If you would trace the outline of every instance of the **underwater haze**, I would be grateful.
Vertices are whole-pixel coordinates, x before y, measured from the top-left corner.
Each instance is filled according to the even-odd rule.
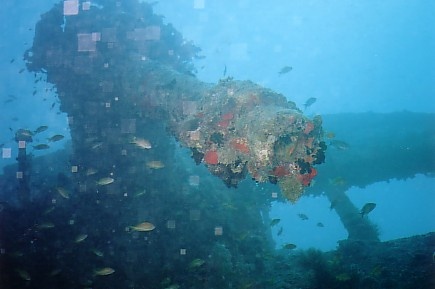
[[[188,61],[198,82],[214,85],[237,80],[247,80],[281,94],[300,109],[298,113],[310,119],[321,117],[322,133],[319,137],[327,147],[323,163],[319,162],[301,197],[295,201],[282,195],[273,171],[268,181],[260,182],[249,174],[237,183],[223,183],[218,174],[208,169],[219,162],[202,154],[200,159],[175,136],[169,136],[173,127],[150,117],[148,126],[139,128],[139,121],[129,123],[127,130],[140,131],[150,137],[135,136],[126,141],[128,149],[122,150],[123,155],[134,151],[138,159],[151,156],[142,169],[120,161],[105,171],[92,170],[99,163],[110,164],[110,159],[99,159],[97,152],[104,151],[108,156],[121,154],[104,140],[92,140],[89,152],[75,151],[75,145],[89,141],[77,137],[100,130],[107,139],[115,137],[102,129],[106,121],[95,114],[95,128],[83,126],[84,133],[71,128],[79,114],[70,101],[62,103],[55,73],[31,71],[24,55],[34,45],[35,27],[42,15],[64,0],[25,1],[3,0],[0,18],[2,37],[0,44],[0,189],[0,288],[39,288],[39,283],[49,288],[185,288],[358,288],[410,288],[433,271],[435,219],[435,28],[435,1],[425,0],[345,1],[287,0],[172,0],[142,1],[183,37],[183,45],[192,43],[201,50]],[[21,130],[21,136],[32,135],[33,143],[27,143],[27,165],[32,174],[29,183],[31,205],[19,201],[18,188],[21,181],[17,133]],[[412,261],[401,256],[387,266],[383,252],[394,254],[405,246]],[[85,184],[73,176],[81,167],[73,156],[87,164],[85,176],[93,181]],[[113,2],[120,7],[124,1],[72,1],[96,9]],[[64,91],[76,92],[88,87],[72,78]],[[416,279],[392,276],[405,263]],[[222,111],[221,128],[236,119]],[[349,265],[353,258],[370,262],[355,269]],[[164,79],[160,89],[171,89],[178,83]],[[113,63],[128,63],[130,55],[120,55]],[[135,90],[125,81],[125,95]],[[90,32],[98,32],[110,25],[104,23]],[[362,244],[381,244],[371,251]],[[403,239],[428,234],[426,239]],[[435,281],[429,278],[423,286],[434,285]],[[72,16],[63,16],[67,27]],[[132,70],[130,81],[134,83],[136,71]],[[142,177],[128,179],[130,172]],[[121,28],[123,21],[110,24]],[[98,97],[90,89],[89,98]],[[44,35],[47,42],[54,36]]]

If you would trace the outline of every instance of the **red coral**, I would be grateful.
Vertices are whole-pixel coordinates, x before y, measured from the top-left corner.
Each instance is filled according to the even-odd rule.
[[[289,169],[285,166],[279,166],[275,167],[273,171],[273,175],[277,177],[281,177],[289,175],[290,173]]]
[[[218,126],[222,128],[226,128],[228,127],[230,122],[228,121],[230,120],[223,120],[219,122],[218,121]]]
[[[204,156],[204,162],[211,165],[215,165],[218,164],[218,155],[216,151],[212,150],[209,150]]]
[[[230,142],[231,147],[240,152],[247,154],[250,152],[246,139],[240,138],[234,138],[236,139],[232,139]]]
[[[314,128],[314,124],[311,122],[307,122],[305,127],[304,132],[305,134],[309,134]]]
[[[221,120],[228,121],[233,119],[234,118],[234,114],[230,112],[228,113],[227,113],[223,115],[222,114]]]
[[[305,186],[309,186],[311,181],[317,174],[317,170],[315,168],[311,168],[311,172],[307,174],[299,175],[297,177],[300,182]]]

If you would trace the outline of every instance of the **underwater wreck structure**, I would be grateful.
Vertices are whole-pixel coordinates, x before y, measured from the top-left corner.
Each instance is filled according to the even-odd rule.
[[[140,159],[130,148],[135,139],[150,138],[141,130],[153,121],[164,122],[170,132],[182,145],[191,148],[193,159],[198,163],[204,162],[211,173],[219,177],[229,186],[234,186],[249,173],[252,178],[259,182],[268,181],[279,184],[285,197],[295,202],[317,173],[313,165],[323,163],[326,146],[322,141],[321,119],[317,117],[313,119],[306,118],[296,106],[282,95],[248,81],[237,81],[227,78],[215,85],[203,83],[194,77],[191,61],[198,56],[199,49],[183,38],[170,24],[163,24],[161,17],[154,15],[149,4],[132,1],[106,1],[103,6],[92,5],[88,2],[64,1],[42,16],[36,27],[34,45],[25,55],[29,71],[47,74],[47,81],[55,85],[61,102],[61,110],[67,113],[73,142],[74,158],[79,175],[85,176],[89,159],[99,159],[92,164],[99,171],[108,171],[122,163],[140,163]]]
[[[192,61],[200,51],[159,16],[153,14],[151,5],[134,0],[122,1],[106,0],[102,6],[86,1],[66,0],[56,5],[37,22],[33,46],[24,54],[28,69],[55,85],[62,111],[67,113],[73,148],[34,160],[21,149],[18,171],[32,170],[20,183],[19,192],[28,200],[16,208],[0,203],[0,226],[4,232],[0,241],[7,254],[0,254],[0,284],[6,288],[114,288],[320,288],[355,288],[357,284],[375,284],[389,282],[391,288],[408,281],[407,274],[417,276],[415,280],[426,280],[430,272],[413,265],[423,258],[425,268],[431,268],[426,256],[434,235],[422,238],[417,248],[408,249],[414,240],[403,241],[401,247],[379,242],[378,234],[366,217],[362,218],[351,202],[343,199],[345,189],[354,183],[365,184],[384,179],[388,166],[377,165],[372,174],[365,174],[352,165],[361,150],[332,153],[332,163],[314,167],[324,161],[326,145],[322,139],[322,119],[309,119],[283,96],[251,82],[224,79],[215,84],[204,83],[195,78]],[[341,242],[339,250],[327,253],[275,250],[268,215],[271,201],[288,199],[294,203],[304,191],[317,195],[316,186],[308,187],[314,176],[332,202],[341,199],[334,208],[349,232],[349,242]],[[202,164],[225,184],[210,181],[204,174],[191,175],[179,158],[174,157],[176,142],[189,149],[194,162]],[[283,194],[274,197],[253,182],[241,182],[248,174],[259,183],[277,183]],[[384,268],[402,247],[418,257],[409,267],[407,257],[397,259],[393,269]],[[350,182],[338,188],[328,181],[341,175]],[[26,131],[17,134],[17,141],[26,141]],[[428,169],[412,168],[412,173],[431,171],[432,165]],[[231,194],[226,187],[238,186],[237,193]],[[350,124],[353,116],[336,121]],[[409,284],[423,284],[410,279]],[[396,280],[390,276],[404,276]]]

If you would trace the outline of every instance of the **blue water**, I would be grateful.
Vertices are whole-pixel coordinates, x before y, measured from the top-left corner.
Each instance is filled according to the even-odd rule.
[[[368,202],[375,202],[378,206],[369,216],[370,220],[376,224],[380,231],[380,240],[385,241],[412,236],[435,231],[435,216],[434,179],[418,174],[415,178],[407,180],[392,180],[388,182],[376,183],[364,188],[351,187],[346,193],[358,209]],[[347,233],[335,212],[329,209],[330,203],[326,197],[304,197],[294,205],[278,203],[274,205],[274,209],[271,214],[271,218],[282,218],[281,226],[276,226],[273,230],[278,248],[291,241],[298,244],[301,249],[318,248],[324,250],[330,250],[336,248],[338,240],[347,239]],[[299,212],[308,215],[309,220],[301,220],[298,216]],[[282,225],[283,233],[279,236],[275,236]],[[322,223],[324,227],[317,226],[318,221]]]
[[[249,79],[281,92],[300,106],[311,96],[319,99],[310,112],[319,114],[349,112],[389,112],[406,110],[418,112],[435,112],[435,72],[433,68],[435,64],[435,34],[433,30],[435,14],[435,2],[426,0],[418,1],[395,0],[387,1],[288,1],[284,0],[270,1],[204,1],[204,8],[195,9],[195,1],[185,0],[178,1],[175,10],[173,1],[164,0],[155,5],[155,10],[163,15],[180,30],[187,39],[192,39],[202,48],[205,58],[199,65],[199,78],[212,82],[220,78],[226,64],[227,74],[238,79]],[[276,73],[285,65],[293,66],[293,71],[278,78]]]

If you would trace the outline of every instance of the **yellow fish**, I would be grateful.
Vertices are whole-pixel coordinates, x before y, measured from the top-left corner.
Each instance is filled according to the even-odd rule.
[[[86,171],[86,176],[90,176],[95,174],[99,171],[93,168],[88,168]]]
[[[152,147],[151,143],[147,140],[142,138],[135,138],[130,142],[138,147],[142,149],[151,149]]]
[[[155,227],[152,223],[148,222],[143,222],[141,223],[134,226],[132,226],[128,227],[134,231],[142,232],[146,232],[151,231],[155,229]]]
[[[38,224],[36,226],[37,229],[50,229],[55,227],[55,225],[51,222],[46,222]]]
[[[95,255],[99,257],[103,257],[104,255],[104,253],[103,252],[99,250],[94,248],[93,250],[92,248],[92,251]]]
[[[114,179],[110,177],[104,177],[106,178],[102,178],[97,181],[97,185],[102,186],[110,184],[114,182]]]
[[[297,247],[296,245],[291,243],[288,243],[284,245],[283,248],[285,249],[292,250],[296,248]]]
[[[335,138],[335,133],[331,131],[327,132],[326,131],[325,136],[329,139]]]
[[[61,187],[57,187],[56,189],[57,191],[63,198],[68,199],[70,198],[69,193],[66,189]]]
[[[150,161],[146,163],[147,167],[151,169],[161,169],[165,167],[165,166],[161,161],[155,160],[154,161]]]
[[[189,265],[189,268],[192,269],[197,268],[203,265],[206,262],[203,259],[197,258],[193,260],[192,260]]]
[[[82,234],[78,235],[75,239],[75,243],[79,243],[85,240],[88,236],[87,234]]]
[[[108,267],[103,267],[105,268],[101,268],[94,271],[95,275],[100,276],[106,276],[114,273],[116,271],[112,268]]]

